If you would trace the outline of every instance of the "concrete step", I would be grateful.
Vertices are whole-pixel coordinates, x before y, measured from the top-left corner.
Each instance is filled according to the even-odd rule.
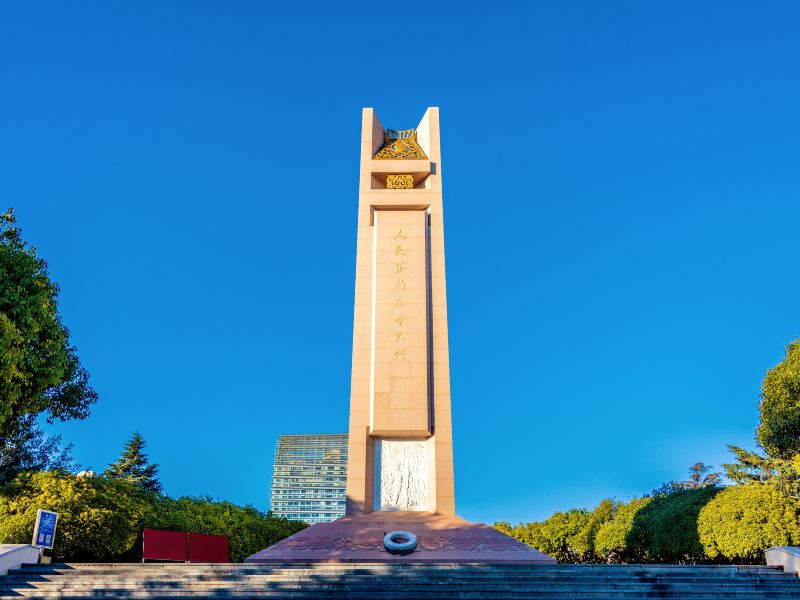
[[[404,565],[391,568],[354,565],[332,567],[280,567],[255,569],[249,568],[201,568],[171,566],[157,568],[129,566],[122,568],[59,567],[53,568],[41,567],[12,570],[11,575],[79,575],[114,576],[131,575],[137,577],[162,575],[195,577],[233,574],[237,576],[252,575],[262,575],[277,576],[287,574],[325,574],[338,575],[361,572],[377,575],[398,576],[412,571],[419,574],[458,573],[468,572],[499,576],[510,576],[533,574],[537,576],[562,576],[569,574],[584,576],[624,576],[632,573],[665,576],[700,576],[704,578],[728,578],[732,576],[755,575],[771,576],[784,574],[779,568],[763,567],[756,569],[745,569],[734,567],[715,568],[687,567],[676,569],[655,568],[637,565],[631,565],[622,569],[610,566],[603,566],[580,569],[565,567],[549,567],[528,566],[524,569],[507,570],[476,568],[469,565],[448,568],[418,565],[411,569]]]
[[[351,575],[336,577],[318,575],[313,577],[305,576],[268,576],[253,578],[142,578],[106,579],[102,578],[80,579],[64,578],[39,580],[10,578],[4,581],[0,581],[0,585],[56,585],[68,581],[73,585],[120,584],[157,584],[161,583],[178,584],[198,583],[205,584],[233,585],[239,583],[247,583],[255,585],[270,581],[305,581],[309,580],[350,582],[371,581],[383,583],[400,582],[404,583],[423,582],[462,582],[466,583],[478,581],[517,584],[535,582],[568,582],[572,584],[582,584],[623,583],[630,584],[657,583],[726,585],[735,582],[745,585],[786,582],[793,583],[797,581],[796,577],[788,575],[783,577],[753,578],[708,579],[693,577],[673,577],[669,578],[644,576],[632,577],[606,577],[600,578],[563,576],[559,577],[517,577],[505,578],[485,577],[480,575],[440,576],[412,576],[388,578],[365,575]]]
[[[388,581],[367,578],[357,579],[323,579],[293,578],[291,579],[273,579],[259,582],[243,581],[213,582],[169,581],[139,582],[9,582],[0,584],[0,590],[19,589],[60,589],[141,588],[150,589],[171,587],[192,588],[259,588],[274,585],[306,584],[311,580],[316,585],[371,585],[380,586],[387,589],[397,587],[451,586],[466,587],[472,585],[491,585],[500,588],[506,587],[547,588],[569,585],[572,589],[585,588],[623,588],[667,586],[674,588],[735,589],[769,588],[787,586],[797,589],[797,581],[788,580],[754,582],[750,583],[734,581],[728,582],[644,580],[636,581],[594,581],[565,579],[561,580],[531,580],[504,581],[475,579],[403,580]]]
[[[787,573],[759,576],[750,575],[726,577],[704,577],[694,574],[680,574],[670,575],[643,573],[625,573],[617,575],[602,575],[594,576],[577,573],[549,574],[529,574],[499,575],[470,572],[452,573],[406,573],[395,575],[360,573],[292,573],[247,575],[243,576],[232,575],[199,575],[195,577],[184,574],[174,576],[164,575],[142,576],[138,577],[134,574],[127,574],[123,576],[83,575],[63,575],[41,574],[32,576],[11,574],[0,580],[7,582],[49,582],[68,581],[87,583],[110,581],[128,582],[155,581],[193,581],[210,582],[261,581],[277,579],[307,579],[311,577],[319,579],[357,579],[368,578],[374,580],[392,581],[399,580],[407,581],[416,580],[466,580],[479,579],[485,581],[679,581],[695,582],[700,581],[718,582],[723,583],[729,581],[759,581],[796,580],[795,576]]]
[[[220,593],[198,592],[171,590],[163,592],[141,592],[115,591],[103,592],[89,591],[65,593],[55,592],[24,592],[7,595],[0,593],[0,598],[58,598],[64,600],[72,598],[87,598],[110,599],[129,598],[133,600],[151,600],[155,599],[170,600],[181,598],[205,598],[211,600],[220,600],[224,598],[281,598],[304,599],[335,598],[374,600],[378,598],[392,598],[437,600],[454,598],[463,599],[477,598],[508,599],[537,599],[554,598],[594,600],[653,598],[662,598],[700,600],[727,600],[738,598],[744,600],[775,599],[796,600],[798,595],[788,592],[756,591],[744,593],[722,594],[687,594],[682,592],[643,590],[635,592],[577,592],[569,590],[533,592],[528,590],[518,591],[499,591],[492,588],[463,590],[427,590],[396,595],[383,592],[341,589],[331,590],[311,590],[305,588],[295,590],[285,589],[269,591],[264,590],[256,594],[246,591],[227,590]]]
[[[440,588],[444,587],[463,590],[490,588],[495,590],[556,592],[567,588],[572,591],[601,592],[615,592],[619,591],[634,592],[641,590],[671,590],[677,592],[712,594],[710,593],[744,593],[752,591],[797,591],[797,586],[776,584],[755,586],[727,585],[729,586],[688,584],[678,585],[671,584],[607,585],[573,585],[568,582],[547,585],[539,583],[525,586],[513,585],[501,585],[482,582],[471,582],[467,584],[455,584],[451,582],[384,585],[366,582],[312,582],[316,590],[332,590],[344,588],[380,592],[399,592]],[[41,592],[60,592],[65,593],[89,591],[97,592],[126,591],[146,591],[150,593],[161,593],[175,590],[216,593],[227,590],[257,593],[264,590],[283,589],[302,589],[309,586],[309,581],[296,581],[292,582],[271,582],[260,585],[238,585],[234,586],[216,585],[157,585],[153,586],[131,585],[124,586],[116,585],[37,587],[16,586],[1,590],[3,593],[32,591]]]
[[[265,563],[261,564],[247,563],[58,563],[31,565],[23,565],[19,571],[56,570],[61,569],[72,570],[135,570],[139,572],[151,570],[176,569],[185,570],[233,570],[239,572],[281,569],[294,570],[304,568],[316,570],[366,568],[371,570],[422,569],[458,569],[469,568],[487,571],[552,570],[562,571],[567,570],[589,571],[598,570],[627,570],[634,568],[663,571],[676,571],[697,570],[710,573],[717,572],[756,570],[757,571],[773,571],[780,567],[761,565],[694,565],[650,564],[567,564],[549,565],[512,564],[462,563],[370,563],[366,562],[348,563]]]
[[[687,596],[701,596],[720,595],[729,596],[771,592],[797,595],[797,586],[787,586],[773,585],[767,586],[647,585],[632,585],[574,586],[566,582],[562,584],[520,586],[498,585],[476,582],[467,585],[439,584],[397,585],[389,586],[365,582],[355,583],[331,582],[273,582],[259,586],[117,586],[113,585],[85,587],[79,586],[68,586],[56,588],[18,587],[0,590],[1,594],[44,595],[80,595],[85,593],[96,594],[126,595],[139,592],[154,595],[188,594],[201,595],[223,595],[227,593],[256,596],[278,590],[302,591],[312,587],[317,592],[329,592],[343,589],[378,594],[399,594],[421,592],[432,590],[452,590],[462,592],[478,590],[492,590],[496,592],[561,595],[566,594],[598,595],[621,594],[637,596],[642,593],[670,592]]]
[[[509,581],[587,581],[591,582],[606,581],[700,582],[705,581],[723,584],[732,581],[752,582],[765,581],[797,580],[794,575],[782,572],[771,575],[737,575],[729,577],[705,577],[695,574],[676,574],[670,575],[647,573],[628,573],[595,575],[565,572],[561,574],[555,573],[542,574],[530,573],[521,573],[510,575],[503,575],[467,571],[459,572],[425,573],[408,572],[395,575],[379,574],[372,574],[368,572],[322,573],[305,572],[301,573],[257,574],[242,575],[230,574],[221,575],[207,574],[193,576],[186,574],[171,575],[163,574],[138,576],[134,573],[119,575],[78,574],[70,575],[39,574],[29,575],[11,574],[0,579],[0,583],[41,583],[70,581],[88,584],[99,582],[156,582],[160,581],[183,582],[235,582],[240,581],[261,582],[271,580],[307,579],[312,576],[317,579],[342,580],[353,580],[368,579],[378,581],[449,581],[454,580]]]
[[[709,586],[718,588],[787,585],[798,585],[796,580],[784,580],[744,582],[740,581],[718,582],[699,580],[680,580],[676,581],[655,579],[623,580],[616,581],[612,579],[600,580],[574,579],[566,578],[558,580],[525,579],[504,581],[478,578],[461,579],[455,578],[429,579],[422,578],[386,580],[366,577],[362,578],[272,578],[260,581],[184,581],[162,580],[157,581],[81,582],[2,582],[0,589],[27,588],[53,589],[68,587],[122,587],[137,586],[153,588],[170,586],[175,587],[179,586],[250,587],[259,587],[279,582],[284,584],[314,582],[321,584],[334,583],[340,585],[359,585],[369,583],[384,586],[396,586],[453,585],[464,586],[476,584],[489,584],[503,587],[510,586],[534,586],[569,585],[573,587],[628,586],[655,586],[659,585],[682,586]]]
[[[800,579],[777,568],[763,566],[699,565],[554,565],[408,564],[331,563],[307,565],[165,564],[73,564],[26,566],[0,578],[0,598],[82,599],[128,598],[132,600],[199,598],[218,600],[226,598],[283,598],[302,599],[341,598],[424,598],[430,600],[450,598],[544,599],[597,600],[652,598],[682,598],[688,600],[717,600],[737,598],[748,600],[782,598],[800,600]]]

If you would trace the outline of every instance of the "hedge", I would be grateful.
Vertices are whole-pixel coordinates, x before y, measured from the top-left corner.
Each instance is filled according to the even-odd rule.
[[[725,488],[700,511],[697,526],[699,537],[706,554],[711,558],[723,557],[734,562],[749,562],[763,559],[763,550],[772,546],[800,545],[800,500],[782,495],[770,486],[761,484]]]
[[[576,509],[557,513],[546,520],[512,526],[507,523],[495,524],[498,529],[565,563],[702,563],[709,562],[764,563],[763,550],[776,545],[800,545],[800,500],[782,494],[767,484],[752,484],[723,488],[714,486],[677,490],[670,493],[633,499],[626,503],[605,500],[593,510]]]

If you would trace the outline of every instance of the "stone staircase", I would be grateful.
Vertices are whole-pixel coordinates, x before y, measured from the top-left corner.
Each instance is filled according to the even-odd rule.
[[[266,564],[74,564],[26,565],[0,578],[0,598],[87,598],[174,599],[187,597],[212,599],[235,598],[281,598],[304,599],[339,598],[377,599],[381,598],[424,599],[512,598],[567,599],[677,598],[698,600],[790,598],[800,600],[800,578],[777,567],[755,566],[606,565],[435,564],[369,563]]]

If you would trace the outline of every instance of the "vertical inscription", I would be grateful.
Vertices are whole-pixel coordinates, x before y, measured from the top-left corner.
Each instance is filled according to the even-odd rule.
[[[371,420],[373,433],[383,435],[429,435],[428,391],[427,300],[427,261],[426,213],[422,211],[387,211],[378,211],[375,220],[375,235],[374,362],[372,387]]]
[[[394,348],[393,359],[406,361],[406,339],[403,328],[405,320],[404,309],[406,305],[405,299],[403,295],[406,290],[406,283],[404,275],[407,270],[404,260],[409,246],[403,245],[408,243],[408,237],[403,234],[402,227],[397,226],[397,232],[393,235],[395,262],[394,274],[398,277],[395,284],[393,306],[395,310],[395,318],[396,330],[394,336]]]

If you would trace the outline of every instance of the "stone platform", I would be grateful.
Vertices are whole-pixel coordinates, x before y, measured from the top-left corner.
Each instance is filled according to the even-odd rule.
[[[419,512],[376,512],[367,514],[343,517],[333,522],[315,524],[245,559],[245,563],[330,562],[456,563],[482,563],[556,564],[554,559],[484,524],[468,522],[456,516]],[[409,531],[417,536],[417,549],[409,555],[401,556],[388,553],[382,544],[385,533],[398,530]]]

